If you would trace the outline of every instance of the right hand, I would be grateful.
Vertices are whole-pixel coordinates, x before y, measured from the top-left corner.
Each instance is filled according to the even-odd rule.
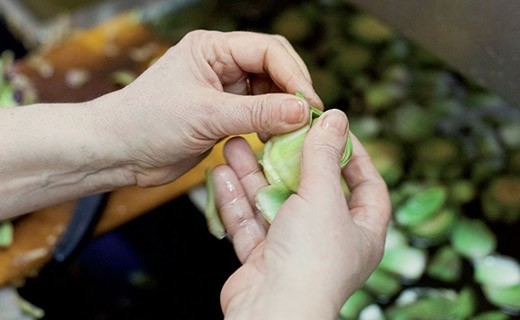
[[[306,137],[303,154],[300,190],[286,201],[269,227],[254,207],[256,191],[267,184],[254,156],[243,138],[231,139],[224,148],[228,164],[217,167],[213,171],[217,194],[217,204],[224,224],[239,258],[243,265],[230,277],[224,286],[221,295],[222,308],[227,319],[336,319],[339,310],[349,295],[363,285],[382,257],[387,226],[390,218],[391,207],[387,187],[359,141],[353,135],[354,151],[350,161],[341,173],[339,165],[348,132],[348,124],[345,115],[337,110],[326,111],[311,129]],[[347,200],[339,182],[342,173],[351,191]]]

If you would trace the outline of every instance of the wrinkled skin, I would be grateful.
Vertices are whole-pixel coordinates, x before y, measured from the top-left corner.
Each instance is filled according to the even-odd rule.
[[[348,131],[346,116],[336,109],[325,113],[311,129],[305,141],[302,164],[302,180],[298,192],[286,201],[270,226],[262,221],[261,214],[254,209],[254,198],[257,191],[267,183],[255,158],[245,141],[240,138],[231,139],[224,148],[228,164],[217,167],[213,171],[217,195],[217,203],[224,224],[238,256],[243,265],[228,279],[221,293],[222,308],[227,319],[336,319],[340,308],[350,294],[363,285],[382,257],[387,226],[390,218],[390,203],[387,188],[359,141],[353,136],[354,150],[351,160],[341,173],[339,164]],[[340,174],[346,179],[351,193],[347,200],[340,184]]]
[[[257,132],[264,139],[270,135],[294,130],[305,124],[308,118],[308,102],[294,96],[295,91],[301,91],[314,106],[323,106],[312,86],[307,68],[286,39],[279,36],[246,32],[221,32],[200,30],[189,33],[177,44],[171,48],[132,83],[122,89],[84,103],[38,104],[0,111],[0,149],[3,155],[0,165],[0,194],[2,205],[1,218],[7,218],[88,194],[111,190],[127,185],[154,186],[171,182],[198,163],[218,140],[230,135]]]
[[[2,205],[1,218],[8,218],[78,197],[131,185],[154,186],[171,182],[198,163],[217,141],[230,135],[257,132],[263,138],[297,129],[308,121],[310,105],[324,107],[313,89],[308,71],[300,58],[286,40],[279,36],[242,32],[225,33],[209,31],[196,31],[187,35],[133,82],[123,89],[83,103],[47,103],[0,110],[0,148],[2,155],[0,166],[0,197]],[[343,173],[352,189],[352,195],[347,203],[340,189],[338,164],[341,146],[345,144],[347,123],[344,114],[336,112],[320,119],[321,125],[313,127],[306,142],[300,191],[290,198],[268,230],[263,221],[257,219],[251,204],[257,188],[266,183],[253,158],[241,140],[232,140],[226,149],[229,165],[216,170],[217,180],[222,183],[220,203],[227,229],[243,265],[228,281],[222,291],[222,307],[228,319],[331,319],[348,294],[361,285],[381,257],[385,229],[389,213],[386,188],[360,145],[356,143],[353,157]],[[293,96],[296,91],[302,92],[306,100]]]
[[[321,104],[311,85],[309,74],[301,59],[283,37],[239,32],[232,33],[206,32],[201,31],[188,34],[182,41],[171,49],[136,81],[124,89],[130,93],[124,96],[128,101],[137,100],[140,104],[138,110],[141,119],[153,118],[142,123],[143,127],[132,132],[146,132],[147,136],[142,141],[147,143],[141,146],[130,145],[129,150],[139,150],[136,156],[136,177],[138,185],[154,185],[170,181],[191,166],[220,139],[230,135],[252,132],[257,132],[265,136],[270,134],[291,131],[303,124],[308,116],[306,102],[281,92],[294,93],[301,88],[309,97],[311,103]],[[124,113],[130,113],[133,121],[136,117],[132,108],[125,108]],[[131,139],[130,143],[135,144],[138,139]],[[160,121],[167,118],[171,121]]]

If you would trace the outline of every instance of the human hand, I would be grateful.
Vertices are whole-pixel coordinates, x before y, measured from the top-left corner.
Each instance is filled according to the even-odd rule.
[[[262,221],[261,214],[254,209],[256,191],[267,184],[254,156],[245,141],[240,138],[231,139],[225,146],[225,154],[229,165],[221,165],[213,170],[219,212],[242,266],[228,279],[221,292],[221,303],[226,319],[336,319],[339,310],[347,297],[363,284],[379,262],[383,253],[386,230],[390,217],[390,201],[385,183],[371,162],[365,150],[356,138],[352,136],[354,146],[352,158],[341,174],[339,164],[348,131],[347,119],[342,112],[332,110],[325,113],[310,130],[306,138],[303,152],[300,190],[285,202],[270,226]],[[347,200],[341,187],[340,179],[342,173],[351,192]]]
[[[131,176],[136,184],[142,186],[158,185],[172,181],[200,161],[218,140],[230,135],[258,132],[264,138],[269,135],[291,131],[301,127],[309,119],[307,102],[294,96],[295,91],[301,91],[313,105],[322,108],[322,103],[312,88],[309,73],[302,60],[288,42],[283,37],[249,32],[236,32],[196,31],[188,34],[177,44],[171,48],[147,70],[132,83],[121,90],[101,98],[102,105],[108,104],[111,108],[105,108],[108,137],[117,145],[112,152],[119,157],[126,168],[130,168]]]

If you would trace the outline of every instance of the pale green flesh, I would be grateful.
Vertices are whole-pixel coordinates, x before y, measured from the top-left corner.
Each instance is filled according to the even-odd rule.
[[[297,130],[281,135],[275,136],[265,143],[263,151],[258,160],[269,185],[260,190],[256,196],[256,205],[267,222],[271,223],[285,201],[294,193],[298,191],[300,180],[300,176],[302,152],[305,136],[316,119],[324,113],[321,110],[311,107],[309,124]],[[226,236],[225,228],[222,223],[215,202],[215,188],[209,169],[206,174],[207,200],[204,215],[205,215],[210,233],[221,240]],[[339,166],[344,167],[348,162],[352,154],[353,146],[351,139],[348,138],[345,146],[345,150]],[[344,181],[342,181],[342,187],[347,194],[348,187]],[[304,99],[303,95],[297,91],[296,95],[300,98]]]
[[[369,305],[374,302],[374,298],[368,293],[365,290],[361,289],[354,292],[348,299],[344,304],[340,310],[340,316],[344,319],[357,319],[359,314],[363,309]]]
[[[263,169],[264,174],[268,183],[271,185],[283,185],[282,179],[281,178],[278,174],[276,170],[274,169],[270,159],[270,149],[272,148],[273,142],[269,141],[265,144],[263,153],[262,158],[259,162],[261,165]]]
[[[516,313],[520,311],[520,284],[513,286],[500,287],[488,286],[482,286],[483,291],[485,296],[487,297],[489,301],[499,307],[503,308],[508,309]]]
[[[415,280],[421,277],[425,270],[427,257],[425,251],[408,245],[399,246],[385,250],[385,252],[381,262],[378,268],[380,268],[386,271],[400,276],[406,279]]]
[[[477,282],[483,285],[497,287],[506,287],[520,284],[520,264],[514,259],[508,256],[492,255],[479,260],[475,264],[475,270],[474,277]]]
[[[492,253],[496,249],[497,243],[495,235],[487,225],[481,220],[475,219],[463,218],[458,221],[451,235],[451,242],[454,250],[470,260],[482,258]]]
[[[261,211],[268,222],[271,222],[282,204],[281,199],[286,199],[293,193],[298,191],[300,181],[301,161],[303,145],[307,133],[317,118],[323,114],[323,111],[311,106],[309,125],[303,127],[295,131],[285,134],[272,137],[265,145],[260,162],[267,180],[270,186],[277,187],[270,189],[266,188],[257,194],[256,199],[257,207]],[[352,140],[348,137],[343,155],[339,165],[343,168],[348,162],[352,154],[353,147]],[[304,97],[299,91],[295,95],[300,98],[304,99]]]
[[[283,185],[292,191],[297,192],[299,186],[301,162],[301,152],[306,134],[310,127],[306,125],[305,127],[290,133],[274,137],[270,140],[271,146],[269,150],[266,150],[266,154],[263,159],[268,158],[274,172],[265,173],[269,176],[279,176]],[[272,168],[265,167],[263,172],[267,172]]]
[[[212,177],[211,170],[207,169],[206,172],[206,181],[207,195],[206,204],[204,212],[209,231],[212,235],[219,239],[225,238],[226,232],[223,224],[220,218],[216,204],[216,199],[214,182]]]
[[[14,231],[13,226],[11,221],[5,220],[7,221],[4,221],[0,222],[0,248],[7,247],[8,247],[12,244],[13,240],[13,236]]]
[[[292,192],[282,186],[267,186],[259,190],[256,197],[256,205],[258,209],[262,212],[264,218],[267,222],[271,223],[285,201],[291,196]]]

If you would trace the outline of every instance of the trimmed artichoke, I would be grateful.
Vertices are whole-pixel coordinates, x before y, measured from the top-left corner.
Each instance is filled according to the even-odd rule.
[[[290,196],[298,190],[300,179],[301,160],[302,152],[305,136],[317,118],[324,112],[311,106],[310,112],[311,114],[309,124],[295,131],[280,135],[274,136],[265,144],[263,152],[259,160],[269,185],[259,190],[256,196],[256,206],[262,213],[265,220],[271,223],[282,205]],[[208,191],[208,196],[205,211],[205,215],[210,233],[221,240],[225,235],[224,228],[217,212],[213,191],[214,187],[209,173],[206,180],[206,184]],[[351,156],[353,147],[351,139],[347,139],[345,149],[340,163],[340,167],[345,167]],[[297,91],[296,96],[303,99],[305,97]]]

